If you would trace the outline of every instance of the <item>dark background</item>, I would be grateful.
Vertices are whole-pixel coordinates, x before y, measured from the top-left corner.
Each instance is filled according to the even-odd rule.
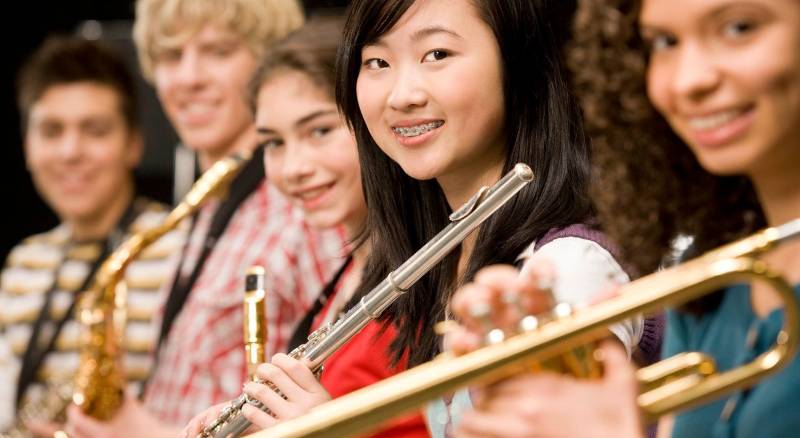
[[[138,68],[129,30],[134,16],[134,0],[29,0],[15,3],[14,7],[7,10],[2,39],[5,43],[4,51],[6,60],[0,80],[0,101],[5,108],[4,137],[0,162],[2,176],[0,206],[3,216],[0,235],[0,260],[4,261],[9,250],[24,237],[47,230],[57,224],[57,219],[35,191],[29,174],[25,167],[15,97],[16,72],[22,62],[48,35],[55,33],[100,32],[100,38],[121,50],[130,62],[132,68],[138,75]],[[174,154],[177,138],[164,117],[150,86],[141,79],[140,89],[146,149],[142,165],[137,173],[137,185],[141,193],[168,203],[172,203],[172,194]],[[308,15],[341,11],[348,0],[304,0],[304,5]],[[97,21],[87,25],[87,20]]]

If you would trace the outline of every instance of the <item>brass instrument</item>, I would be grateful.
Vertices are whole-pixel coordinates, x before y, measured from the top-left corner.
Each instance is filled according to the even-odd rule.
[[[308,414],[282,423],[250,436],[254,438],[347,437],[370,429],[391,418],[418,407],[427,401],[474,382],[488,383],[518,372],[533,361],[546,361],[606,336],[608,326],[646,312],[690,301],[735,281],[758,280],[770,285],[784,300],[784,323],[773,347],[746,365],[721,373],[717,373],[713,358],[698,352],[682,353],[636,372],[642,387],[637,402],[646,420],[651,421],[662,415],[701,404],[731,391],[747,387],[788,364],[795,354],[800,336],[799,304],[792,287],[776,272],[756,257],[783,241],[800,236],[800,218],[784,225],[763,230],[751,236],[721,247],[680,265],[642,278],[621,287],[619,296],[543,324],[536,328],[459,357],[445,354],[430,362],[312,409]]]
[[[78,319],[82,326],[80,364],[74,383],[75,389],[71,400],[87,414],[102,421],[110,419],[122,403],[126,379],[122,369],[120,343],[124,332],[126,307],[126,292],[123,280],[126,267],[148,246],[173,229],[184,219],[194,213],[209,197],[226,189],[227,185],[240,168],[249,158],[249,154],[221,159],[202,175],[182,201],[165,219],[160,225],[131,236],[103,262],[94,280],[92,288],[82,298],[78,306]]]
[[[265,269],[261,266],[253,266],[247,271],[245,282],[245,293],[243,305],[244,309],[243,327],[246,359],[248,376],[252,380],[256,380],[256,369],[258,365],[265,362],[265,344],[267,335],[266,314]]]
[[[327,358],[372,320],[378,318],[382,312],[462,241],[468,235],[533,179],[533,173],[527,165],[520,163],[492,187],[483,187],[466,203],[450,215],[451,223],[399,267],[387,275],[385,279],[360,300],[360,304],[354,307],[338,320],[315,331],[308,338],[308,342],[290,352],[290,356],[297,359],[303,358],[309,363],[312,370],[318,372]],[[234,437],[240,435],[251,424],[240,412],[246,402],[263,409],[261,403],[243,394],[232,402],[221,412],[220,416],[202,431],[199,437],[204,438]]]
[[[73,385],[69,382],[62,381],[55,383],[49,383],[47,388],[48,390],[41,398],[35,402],[27,402],[23,401],[17,413],[14,423],[10,429],[5,432],[0,432],[0,438],[30,438],[34,436],[26,424],[43,418],[53,422],[62,422],[66,420],[65,415],[65,408],[72,394]]]

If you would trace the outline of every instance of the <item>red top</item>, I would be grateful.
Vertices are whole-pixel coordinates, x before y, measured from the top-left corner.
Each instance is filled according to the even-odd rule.
[[[405,357],[396,367],[392,367],[388,349],[397,332],[392,324],[381,333],[382,323],[372,321],[331,356],[324,364],[321,382],[332,397],[336,398],[385,379],[405,370],[407,363]],[[364,437],[375,438],[426,438],[430,436],[421,413],[417,412],[390,420],[376,432]],[[330,311],[329,306],[338,290],[338,286],[315,321],[315,329],[323,315]],[[345,272],[343,277],[349,273]]]

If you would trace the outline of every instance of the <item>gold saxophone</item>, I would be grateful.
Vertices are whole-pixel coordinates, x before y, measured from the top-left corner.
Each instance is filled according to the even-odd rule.
[[[607,336],[607,327],[640,314],[689,301],[736,281],[756,280],[763,281],[775,290],[784,301],[784,322],[772,348],[745,365],[721,373],[717,372],[713,358],[698,352],[682,353],[637,371],[637,378],[641,385],[637,403],[645,419],[650,422],[662,415],[702,404],[732,391],[750,386],[788,364],[796,352],[800,338],[800,305],[792,287],[758,256],[785,240],[800,237],[800,218],[778,227],[768,228],[748,237],[724,246],[675,267],[649,275],[621,287],[620,295],[591,307],[560,316],[529,330],[524,330],[504,340],[459,357],[446,354],[430,362],[312,409],[309,413],[249,436],[255,438],[342,438],[364,432],[391,418],[418,407],[428,401],[474,382],[489,382],[529,369],[531,363],[551,360]]]
[[[224,190],[240,168],[249,158],[251,154],[241,154],[220,160],[201,176],[184,198],[170,213],[160,225],[131,236],[103,262],[88,293],[82,297],[78,307],[78,319],[82,327],[79,369],[75,378],[72,399],[86,414],[101,420],[109,420],[122,404],[126,380],[123,370],[120,344],[124,330],[126,315],[126,292],[123,280],[126,267],[146,248],[168,232],[174,229],[182,220],[191,215],[211,196]]]
[[[265,362],[265,344],[267,336],[266,315],[265,269],[261,266],[253,266],[247,271],[245,283],[243,330],[248,377],[252,380],[256,380],[256,369],[258,365]]]

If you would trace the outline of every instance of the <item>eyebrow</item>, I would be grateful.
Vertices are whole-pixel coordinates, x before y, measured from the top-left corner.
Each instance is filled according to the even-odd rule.
[[[313,112],[301,118],[295,122],[294,126],[298,128],[320,117],[325,116],[331,114],[337,113],[337,110],[333,109],[326,109]],[[264,135],[270,134],[274,134],[276,132],[274,130],[264,127],[257,127],[257,133]]]
[[[463,37],[454,31],[442,26],[436,25],[427,27],[420,29],[416,31],[410,36],[413,41],[418,41],[428,37],[436,34],[443,33],[458,39],[463,39]]]
[[[435,25],[416,30],[410,37],[412,41],[419,41],[436,34],[444,33],[445,34],[460,40],[464,38],[456,32],[440,25]],[[381,37],[375,41],[365,45],[368,46],[381,46],[385,48],[386,44]]]
[[[700,21],[714,20],[725,14],[729,10],[732,8],[758,8],[758,6],[746,0],[740,0],[727,3],[723,3],[713,6],[710,10],[703,13],[700,18]],[[639,29],[641,34],[652,33],[669,33],[669,26],[659,22],[648,24],[639,20]]]

